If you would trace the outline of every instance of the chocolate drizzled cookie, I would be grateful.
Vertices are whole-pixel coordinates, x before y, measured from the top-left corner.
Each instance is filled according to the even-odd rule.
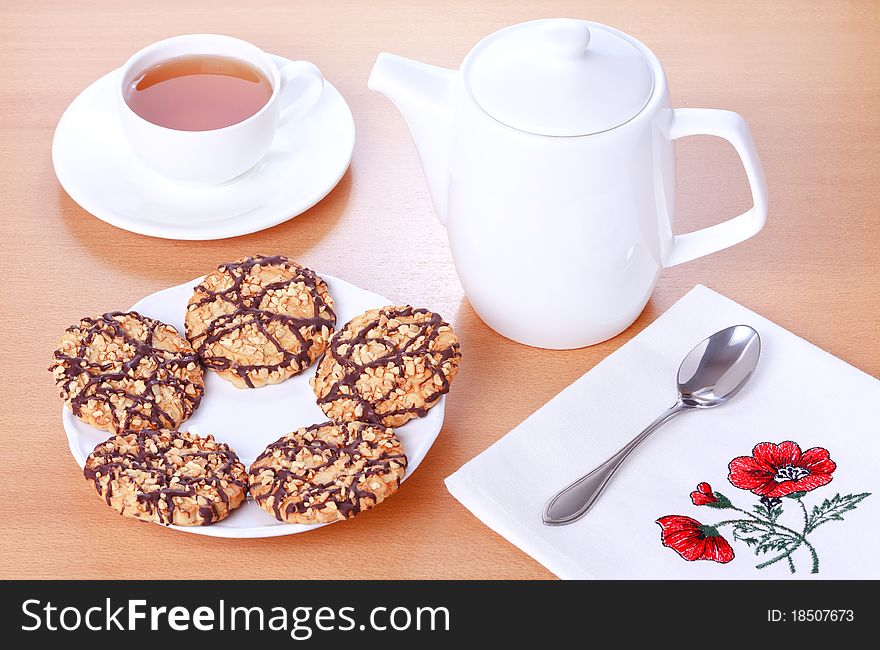
[[[206,525],[222,520],[244,501],[247,490],[247,474],[244,466],[228,445],[216,442],[212,436],[200,437],[190,433],[164,429],[159,431],[125,432],[99,444],[87,459],[83,472],[106,504],[124,516],[169,525]]]
[[[254,256],[221,265],[198,285],[189,301],[185,320],[187,336],[206,367],[214,371],[240,388],[254,388],[282,381],[305,370],[324,352],[336,322],[332,299],[325,282],[313,272],[282,256]]]
[[[326,523],[350,518],[377,505],[397,490],[406,470],[407,460],[399,441],[391,429],[357,422],[341,424],[324,423],[298,429],[269,445],[251,465],[249,471],[249,485],[252,496],[261,507],[280,521],[305,524]]]
[[[192,347],[173,327],[134,312],[111,312],[95,318],[85,318],[65,331],[50,368],[61,396],[75,415],[93,426],[113,432],[177,427],[190,416],[199,405],[204,389],[203,370]]]
[[[461,355],[459,341],[449,324],[433,312],[408,306],[390,306],[372,310],[354,318],[334,335],[311,383],[319,405],[327,416],[335,422],[359,421],[396,427],[413,418],[424,416],[448,390],[457,370]]]

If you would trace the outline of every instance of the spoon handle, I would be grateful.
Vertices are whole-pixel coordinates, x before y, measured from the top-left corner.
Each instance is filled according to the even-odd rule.
[[[547,504],[543,513],[543,522],[548,525],[564,525],[574,522],[586,514],[598,499],[623,461],[635,449],[657,429],[667,421],[690,408],[680,401],[678,401],[650,424],[623,448],[603,463],[556,494]]]

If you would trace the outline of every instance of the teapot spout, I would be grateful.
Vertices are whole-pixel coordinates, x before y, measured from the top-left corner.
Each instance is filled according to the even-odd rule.
[[[381,53],[375,63],[368,81],[368,87],[386,96],[401,112],[411,132],[427,182],[431,198],[440,221],[445,224],[447,213],[447,203],[451,125],[451,111],[454,85],[458,72],[418,62],[388,53]]]

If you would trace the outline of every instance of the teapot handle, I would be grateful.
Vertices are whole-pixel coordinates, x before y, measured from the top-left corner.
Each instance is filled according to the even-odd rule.
[[[730,111],[713,109],[674,109],[668,134],[671,140],[692,135],[710,135],[725,139],[734,147],[742,162],[751,190],[753,205],[748,211],[721,223],[689,233],[673,236],[672,248],[663,266],[669,267],[710,254],[739,243],[757,234],[762,228],[766,220],[768,200],[765,177],[747,124],[739,114]]]

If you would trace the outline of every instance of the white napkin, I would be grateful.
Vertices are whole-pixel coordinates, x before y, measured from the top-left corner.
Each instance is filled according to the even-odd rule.
[[[563,578],[691,578],[736,579],[813,577],[814,558],[804,539],[815,549],[819,578],[880,578],[880,382],[760,316],[705,287],[698,285],[643,331],[573,383],[508,434],[445,480],[450,493],[488,526]],[[663,426],[625,462],[600,500],[582,520],[568,526],[548,527],[541,522],[541,512],[549,496],[608,458],[676,400],[675,379],[680,360],[702,339],[734,323],[755,327],[762,339],[762,356],[750,383],[729,404],[715,409],[685,413]],[[799,444],[802,460],[791,443],[782,447],[765,445],[756,450],[755,461],[741,459],[735,466],[755,470],[767,489],[782,485],[785,472],[794,478],[813,477],[798,488],[828,479],[830,465],[814,447],[826,449],[835,465],[828,483],[807,492],[800,501],[786,496],[770,508],[782,511],[772,529],[735,510],[693,504],[690,494],[704,481],[738,508],[766,518],[767,507],[748,485],[736,488],[728,479],[728,465],[734,458],[751,456],[756,444],[788,441]],[[728,563],[684,558],[661,542],[660,517],[677,514],[711,526],[734,518],[754,525],[722,525],[716,529],[734,555],[732,559],[710,529],[698,529],[687,519],[664,520],[683,529],[668,542],[698,556],[714,552]],[[816,527],[798,540],[806,525],[802,504]],[[759,570],[756,565],[781,556],[796,545],[794,552]]]

